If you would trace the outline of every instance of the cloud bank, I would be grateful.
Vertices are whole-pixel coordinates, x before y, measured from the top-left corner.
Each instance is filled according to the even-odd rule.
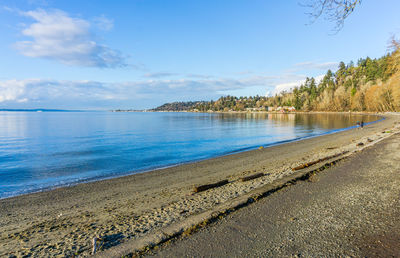
[[[197,100],[208,100],[217,98],[223,95],[236,95],[231,93],[259,86],[264,92],[268,90],[272,96],[285,90],[289,91],[304,82],[306,76],[291,74],[277,76],[264,76],[260,75],[241,78],[221,78],[199,79],[190,78],[178,79],[149,79],[138,81],[130,81],[118,83],[109,83],[96,81],[80,80],[73,81],[69,80],[30,79],[22,80],[0,80],[0,108],[53,108],[84,109],[91,108],[98,109],[121,108],[133,108],[138,109],[155,107],[166,102]],[[318,82],[324,75],[315,77]]]
[[[125,59],[123,55],[118,51],[96,42],[95,37],[91,32],[91,24],[84,19],[71,17],[66,13],[60,10],[45,11],[42,8],[34,11],[22,12],[23,15],[34,20],[34,22],[23,29],[21,33],[30,40],[20,41],[15,44],[20,53],[26,56],[36,58],[43,58],[58,61],[67,65],[73,65],[93,67],[110,68],[122,67],[126,66]],[[111,20],[109,20],[104,17],[100,17],[96,19],[97,26],[99,26],[104,30],[111,29],[113,25]]]
[[[141,81],[136,81],[117,83],[107,83],[95,81],[87,81],[83,80],[79,81],[35,79],[17,80],[6,80],[0,81],[0,107],[18,107],[69,108],[88,108],[86,107],[107,108],[129,107],[136,108],[149,108],[170,101],[201,100],[207,100],[225,95],[227,91],[242,89],[259,85],[272,88],[274,83],[278,83],[281,79],[276,77],[264,76],[256,76],[247,78],[233,79],[227,79],[223,78],[211,79],[188,79],[190,78],[169,80],[165,79],[155,80],[150,79]]]

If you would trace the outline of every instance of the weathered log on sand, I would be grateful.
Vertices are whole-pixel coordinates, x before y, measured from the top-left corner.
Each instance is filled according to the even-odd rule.
[[[255,174],[248,176],[240,178],[240,181],[244,182],[247,181],[258,178],[264,176],[264,173],[259,173]]]
[[[317,161],[314,161],[300,165],[291,169],[294,171],[299,170],[313,165],[321,161],[319,160],[315,160]]]
[[[196,193],[208,190],[209,189],[219,187],[224,185],[230,182],[227,181],[229,180],[223,180],[221,181],[220,181],[216,183],[204,185],[201,185],[194,188],[194,192]]]
[[[350,151],[342,151],[344,152],[333,155],[320,159],[307,163],[300,165],[296,167],[292,168],[292,171],[294,171],[302,169],[313,165],[320,162],[335,158],[345,154],[349,152]]]

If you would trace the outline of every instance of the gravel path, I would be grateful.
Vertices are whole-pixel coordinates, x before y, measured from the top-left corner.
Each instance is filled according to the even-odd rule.
[[[349,256],[354,257],[400,257],[400,135],[397,134],[341,162],[333,168],[324,171],[308,180],[286,188],[232,214],[188,237],[184,237],[160,247],[153,255],[163,257],[284,257],[294,256],[317,257]]]

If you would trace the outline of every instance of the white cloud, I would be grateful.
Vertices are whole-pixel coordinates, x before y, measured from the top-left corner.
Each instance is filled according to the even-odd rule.
[[[209,75],[197,74],[189,73],[191,74],[188,74],[184,75],[188,78],[192,78],[205,79],[210,79],[214,77],[214,76]]]
[[[330,69],[332,70],[336,70],[339,64],[338,62],[325,62],[321,63],[315,62],[301,62],[303,63],[298,63],[294,65],[294,70],[302,70],[300,71],[309,70],[326,70]]]
[[[280,93],[284,91],[288,92],[292,91],[295,87],[300,86],[306,80],[299,80],[299,81],[284,83],[276,85],[274,90],[273,91],[271,95],[273,96]]]
[[[210,75],[196,74],[192,73],[184,74],[169,72],[151,72],[143,75],[143,76],[147,78],[158,79],[175,76],[180,76],[192,79],[211,79],[215,77]]]
[[[267,93],[272,96],[280,93],[284,91],[289,92],[293,90],[294,88],[299,86],[304,83],[307,76],[303,75],[295,74],[300,71],[309,73],[312,71],[319,73],[323,70],[324,72],[329,69],[333,70],[333,71],[337,69],[339,63],[335,62],[325,62],[321,63],[315,62],[301,62],[303,63],[298,63],[293,66],[290,69],[286,70],[287,74],[280,77],[280,81],[275,84],[275,88]],[[313,76],[315,77],[317,83],[322,79],[324,75]]]
[[[165,72],[155,72],[153,73],[148,73],[144,74],[144,77],[151,78],[159,78],[168,77],[176,75],[179,75],[175,73]]]
[[[36,21],[22,30],[23,35],[32,39],[30,40],[20,41],[16,43],[16,47],[23,55],[36,58],[44,58],[58,61],[68,65],[77,65],[82,66],[112,68],[126,66],[124,58],[119,51],[110,48],[95,41],[93,35],[90,31],[91,27],[90,23],[84,19],[71,17],[66,13],[60,10],[54,10],[50,12],[40,9],[33,11],[23,12],[22,14]]]
[[[105,31],[109,31],[109,30],[113,29],[114,25],[114,21],[108,18],[103,15],[102,16],[96,17],[93,20],[96,26],[100,29]]]
[[[25,90],[25,82],[23,81],[13,80],[10,80],[6,81],[0,82],[0,104],[1,102],[12,101],[21,102],[22,98],[20,97],[24,94]]]
[[[299,87],[300,85],[305,83],[306,78],[304,75],[303,79],[298,80],[294,81],[287,82],[285,83],[281,83],[275,86],[275,89],[271,92],[273,93],[268,93],[272,96],[284,92],[282,91],[291,92],[295,87]],[[319,75],[315,77],[314,77],[317,84],[323,79],[324,75]]]
[[[7,6],[2,6],[2,9],[8,12],[15,12],[15,9]]]

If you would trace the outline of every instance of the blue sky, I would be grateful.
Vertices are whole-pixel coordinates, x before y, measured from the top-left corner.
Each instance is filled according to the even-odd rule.
[[[1,0],[0,8],[0,108],[54,108],[77,109],[150,108],[171,101],[204,100],[214,99],[227,94],[239,96],[272,94],[299,84],[307,76],[321,76],[328,69],[335,70],[339,61],[348,62],[363,57],[379,57],[387,53],[388,43],[392,35],[400,35],[400,0],[364,1],[346,21],[343,29],[336,34],[331,33],[334,25],[322,18],[310,25],[310,19],[305,13],[310,11],[299,4],[306,2],[299,0],[277,1],[255,0],[141,0],[111,1],[89,0],[82,1],[66,0]]]

